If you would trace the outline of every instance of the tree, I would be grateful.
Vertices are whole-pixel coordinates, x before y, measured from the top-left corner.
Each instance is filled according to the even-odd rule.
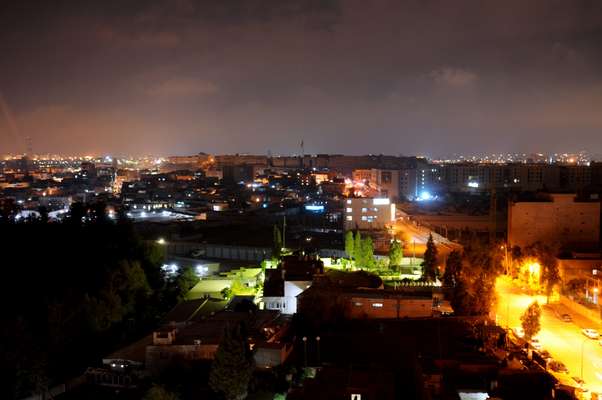
[[[542,268],[540,280],[545,286],[546,295],[547,297],[546,302],[549,303],[549,298],[552,293],[554,286],[560,282],[559,270],[556,257],[557,251],[553,248],[540,242],[536,242],[525,249],[526,255],[537,259]]]
[[[374,249],[373,242],[371,237],[368,237],[362,241],[361,247],[362,251],[362,260],[363,264],[368,268],[374,267]]]
[[[247,395],[248,386],[252,375],[254,366],[253,355],[247,340],[242,324],[238,324],[232,327],[226,326],[223,338],[220,343],[211,367],[209,378],[209,386],[216,392],[223,394],[226,400],[235,400],[244,399]]]
[[[403,250],[401,244],[399,240],[394,239],[390,246],[388,255],[389,259],[389,268],[396,271],[400,268],[402,262],[403,256]]]
[[[448,287],[455,287],[459,280],[462,268],[462,256],[460,252],[454,249],[449,255],[446,261],[446,265],[442,280],[443,280],[443,286]]]
[[[200,280],[192,266],[184,266],[180,268],[175,278],[175,283],[178,291],[177,297],[178,301],[185,300],[188,293]]]
[[[433,239],[432,234],[430,234],[426,245],[426,250],[424,254],[424,259],[421,265],[423,269],[422,277],[425,281],[430,282],[435,282],[437,278],[437,249]]]
[[[526,340],[531,340],[539,332],[541,327],[540,325],[541,309],[537,301],[534,301],[525,311],[521,318],[521,323],[524,333]]]
[[[176,394],[169,391],[162,386],[154,384],[146,393],[142,400],[179,400],[179,398]]]
[[[451,295],[450,301],[456,315],[468,316],[485,315],[489,314],[491,308],[495,300],[495,282],[497,275],[500,271],[492,266],[490,255],[490,250],[478,244],[473,243],[466,246],[462,255],[458,254],[460,257],[460,263],[454,268],[453,264],[459,261],[453,259],[458,256],[450,254],[447,262],[452,264],[451,268],[446,267],[446,273],[448,273],[448,277],[444,277],[444,283],[447,279],[446,287],[450,280],[455,282]],[[461,267],[458,271],[457,266]]]
[[[277,259],[279,259],[281,255],[283,245],[281,232],[278,226],[274,224],[273,231],[273,257]]]
[[[345,236],[345,251],[349,258],[352,259],[354,258],[355,243],[353,233],[352,231],[347,231],[346,235]]]
[[[360,261],[360,260],[362,253],[362,239],[360,231],[358,230],[355,235],[354,242],[354,247],[353,254],[357,265]]]

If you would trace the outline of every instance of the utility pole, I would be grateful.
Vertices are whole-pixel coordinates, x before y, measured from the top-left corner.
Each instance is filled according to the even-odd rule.
[[[305,335],[302,339],[304,344],[304,365],[306,369],[307,367],[307,338]]]
[[[283,222],[282,239],[282,244],[284,250],[286,247],[285,237],[286,235],[286,213],[283,217]]]

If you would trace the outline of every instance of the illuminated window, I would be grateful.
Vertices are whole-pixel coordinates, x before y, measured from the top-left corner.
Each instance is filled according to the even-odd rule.
[[[374,198],[373,201],[373,205],[386,205],[390,204],[390,200],[387,198]]]
[[[381,308],[383,307],[383,303],[372,303],[372,307],[377,308]]]
[[[346,217],[347,221],[352,221],[353,217],[352,219],[352,216],[348,216]]]
[[[348,207],[347,209],[346,207],[346,212],[348,213],[352,213],[353,209],[352,211],[352,208]]]
[[[352,204],[352,200],[348,199],[347,202],[347,204]]]
[[[358,302],[354,302],[354,306],[359,307],[361,307],[363,304],[364,303]]]
[[[366,208],[362,208],[361,211],[363,213],[367,212],[369,210]]]

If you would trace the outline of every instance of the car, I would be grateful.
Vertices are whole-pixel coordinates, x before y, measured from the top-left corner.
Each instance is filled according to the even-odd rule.
[[[568,313],[567,315],[566,313],[561,315],[561,320],[565,322],[572,322],[572,318]]]
[[[597,339],[599,338],[599,334],[595,329],[589,328],[584,328],[586,329],[582,329],[582,333],[587,337],[591,339]]]
[[[551,370],[555,372],[568,374],[569,373],[568,369],[562,362],[554,360],[551,360],[548,365]]]
[[[524,331],[522,327],[517,327],[513,328],[513,333],[519,338],[523,338],[524,336]]]
[[[196,249],[194,250],[193,250],[188,254],[192,257],[196,258],[201,257],[205,255],[205,250],[203,249]]]
[[[584,380],[579,377],[574,377],[576,376],[572,377],[572,380],[578,387],[583,389],[585,385],[586,384]]]
[[[537,350],[541,350],[542,349],[542,345],[541,344],[537,338],[532,338],[530,342],[531,346],[535,349]]]

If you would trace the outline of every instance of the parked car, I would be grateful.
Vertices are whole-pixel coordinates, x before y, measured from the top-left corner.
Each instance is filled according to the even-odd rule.
[[[568,374],[569,372],[567,367],[561,362],[560,361],[552,360],[548,365],[551,370],[555,372]]]
[[[530,342],[531,346],[535,349],[537,350],[541,350],[542,348],[542,346],[538,339],[539,338],[532,338]]]
[[[561,320],[565,322],[572,322],[572,318],[568,313],[567,315],[566,313],[561,315]]]
[[[524,336],[524,331],[522,327],[517,327],[513,328],[513,333],[519,338],[523,338]]]
[[[585,391],[588,390],[584,387],[585,385],[585,381],[579,377],[572,377],[572,380],[577,386],[578,387]]]
[[[586,329],[582,329],[582,333],[587,337],[591,339],[597,339],[599,338],[599,334],[595,329],[589,328],[584,328]]]
[[[194,250],[193,250],[188,254],[192,257],[196,258],[201,257],[205,255],[205,250],[203,249],[196,249]]]

